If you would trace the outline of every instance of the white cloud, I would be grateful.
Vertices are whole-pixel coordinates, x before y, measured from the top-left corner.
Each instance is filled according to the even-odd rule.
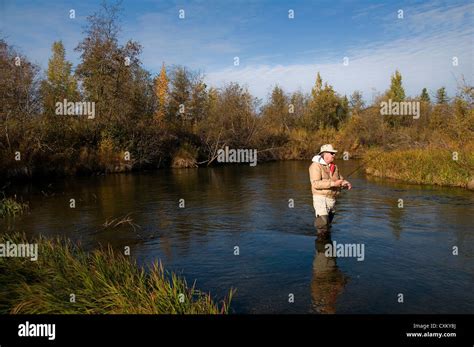
[[[177,5],[170,6],[166,9],[159,12],[149,12],[138,17],[136,21],[127,25],[124,29],[124,33],[142,44],[143,48],[142,61],[147,68],[157,72],[161,68],[162,60],[169,64],[181,64],[194,69],[201,69],[216,62],[216,57],[231,56],[238,53],[247,46],[242,40],[235,37],[233,33],[246,19],[237,14],[232,16],[226,15],[224,26],[221,18],[214,19],[209,16],[207,7],[198,3],[190,3],[185,6],[185,19],[181,20],[178,17],[178,12],[181,7]],[[233,41],[228,40],[229,36],[234,37]],[[218,12],[219,6],[213,9]],[[233,58],[229,58],[230,63]]]
[[[315,75],[319,71],[325,81],[334,86],[335,90],[342,94],[350,94],[355,90],[362,90],[366,100],[371,100],[375,90],[382,92],[388,88],[391,76],[397,68],[402,74],[407,95],[417,96],[425,86],[433,93],[441,86],[446,86],[448,91],[452,95],[456,93],[457,81],[463,75],[468,83],[473,84],[473,70],[474,28],[470,25],[466,25],[472,18],[473,3],[453,8],[413,8],[403,25],[405,38],[384,42],[371,43],[348,50],[349,66],[343,66],[342,60],[316,64],[301,64],[275,65],[252,63],[246,65],[245,59],[240,61],[242,65],[208,72],[206,77],[209,84],[219,86],[231,81],[238,82],[247,86],[254,95],[265,99],[272,87],[277,84],[290,92],[300,89],[309,92],[315,82]],[[452,57],[458,57],[459,67],[452,66]],[[430,18],[435,21],[428,23]]]
[[[399,21],[388,4],[363,7],[351,18],[373,30],[380,30],[388,41],[367,42],[368,36],[354,37],[354,45],[340,53],[337,45],[308,46],[303,42],[286,55],[282,50],[257,50],[258,54],[250,54],[269,33],[261,30],[263,18],[255,17],[258,7],[256,3],[244,6],[236,4],[237,10],[228,15],[229,9],[218,8],[223,4],[213,7],[212,15],[223,12],[222,18],[209,16],[209,8],[200,1],[186,5],[186,20],[180,22],[177,16],[180,4],[175,2],[158,11],[145,13],[137,18],[128,18],[121,36],[125,39],[132,38],[143,45],[142,61],[145,68],[158,73],[163,60],[168,64],[181,63],[191,68],[204,70],[208,84],[219,87],[226,82],[234,81],[246,84],[254,95],[264,99],[276,83],[289,92],[299,89],[309,92],[314,82],[316,73],[320,71],[324,80],[330,82],[340,94],[349,94],[357,89],[363,91],[366,99],[370,100],[374,89],[380,92],[388,88],[391,74],[398,68],[402,72],[405,88],[409,95],[417,95],[424,86],[433,92],[442,85],[446,86],[450,95],[454,95],[456,88],[456,79],[463,75],[469,83],[473,84],[473,19],[474,3],[456,5],[434,2],[413,6],[403,6],[405,19]],[[99,5],[84,4],[76,6],[76,20],[72,21],[68,18],[68,5],[18,5],[8,1],[4,4],[1,29],[28,57],[46,67],[53,41],[62,38],[67,50],[67,58],[77,63],[79,54],[72,50],[83,37],[81,25],[85,24],[85,16],[97,10]],[[240,35],[245,29],[258,23],[261,29],[253,35]],[[349,67],[342,66],[342,59],[345,54],[350,58]],[[233,67],[233,56],[240,56],[240,67]],[[451,62],[453,55],[459,58],[459,67],[453,67]]]

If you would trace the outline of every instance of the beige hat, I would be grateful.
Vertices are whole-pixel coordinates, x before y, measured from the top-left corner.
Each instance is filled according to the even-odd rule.
[[[320,151],[318,154],[319,155],[324,152],[337,153],[338,151],[333,148],[332,144],[326,144],[321,146]]]

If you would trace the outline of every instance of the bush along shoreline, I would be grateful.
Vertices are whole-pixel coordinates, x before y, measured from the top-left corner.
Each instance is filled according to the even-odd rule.
[[[51,42],[51,57],[45,72],[5,39],[0,38],[0,69],[2,73],[0,113],[0,180],[25,178],[98,174],[150,170],[167,167],[184,168],[224,164],[218,160],[218,151],[224,149],[258,151],[258,163],[275,160],[310,160],[322,144],[330,143],[353,158],[364,156],[373,149],[381,151],[374,163],[367,162],[369,173],[415,183],[466,186],[466,175],[447,167],[450,160],[431,154],[448,148],[459,153],[458,165],[473,171],[468,149],[474,148],[474,89],[461,75],[454,95],[450,95],[441,83],[431,95],[425,87],[414,95],[406,95],[401,71],[395,70],[387,83],[388,89],[373,96],[371,101],[356,89],[349,95],[341,95],[318,71],[314,71],[314,84],[310,90],[285,91],[283,86],[275,85],[265,100],[255,97],[246,86],[231,82],[217,88],[206,84],[205,76],[184,66],[162,64],[160,73],[153,73],[145,68],[141,60],[143,46],[134,40],[123,41],[119,36],[120,24],[117,20],[121,5],[104,3],[94,15],[89,16],[82,36],[74,49],[81,56],[76,66],[67,60],[65,47],[61,41]],[[422,165],[414,164],[417,170],[409,170],[401,153],[416,156]],[[14,64],[18,59],[22,62],[21,67]]]
[[[113,251],[110,247],[87,252],[71,242],[61,239],[48,239],[42,236],[30,241],[23,235],[17,233],[0,236],[1,251],[5,253],[0,259],[0,313],[23,314],[228,314],[234,289],[220,302],[216,302],[210,295],[200,291],[175,274],[165,271],[162,265],[156,262],[148,268],[142,268],[133,260],[126,256]],[[21,245],[26,257],[12,256],[19,255]],[[14,246],[18,247],[16,253],[12,253]],[[32,249],[36,245],[36,254]],[[26,249],[31,250],[29,255]]]

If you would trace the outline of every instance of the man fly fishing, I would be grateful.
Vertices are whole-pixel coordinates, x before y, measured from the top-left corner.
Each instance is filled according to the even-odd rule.
[[[351,189],[352,187],[351,183],[343,178],[343,176],[339,173],[338,168],[333,162],[337,152],[331,144],[326,144],[320,147],[320,152],[312,158],[312,163],[309,168],[309,172],[313,199],[313,204],[316,216],[315,223],[318,236],[325,236],[328,232],[335,213],[335,205],[337,196],[342,188]]]

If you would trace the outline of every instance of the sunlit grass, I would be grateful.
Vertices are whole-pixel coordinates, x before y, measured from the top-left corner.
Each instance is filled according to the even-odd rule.
[[[229,295],[219,303],[215,302],[210,295],[202,292],[186,283],[185,279],[164,270],[161,263],[156,262],[146,269],[139,266],[129,257],[116,252],[109,248],[101,249],[88,253],[70,241],[40,237],[30,242],[38,242],[38,261],[34,262],[27,258],[0,258],[0,313],[29,314],[222,314],[228,313],[234,291],[230,290]],[[13,243],[27,243],[25,236],[14,233],[14,235],[0,237],[0,243],[4,243],[8,240]],[[71,302],[72,293],[75,297],[75,302]]]
[[[466,187],[468,182],[474,178],[474,153],[465,148],[461,151],[457,152],[457,160],[453,160],[453,153],[437,148],[428,148],[424,149],[416,149],[385,151],[378,149],[374,149],[367,151],[364,157],[367,173],[380,177],[397,179],[412,183]]]

